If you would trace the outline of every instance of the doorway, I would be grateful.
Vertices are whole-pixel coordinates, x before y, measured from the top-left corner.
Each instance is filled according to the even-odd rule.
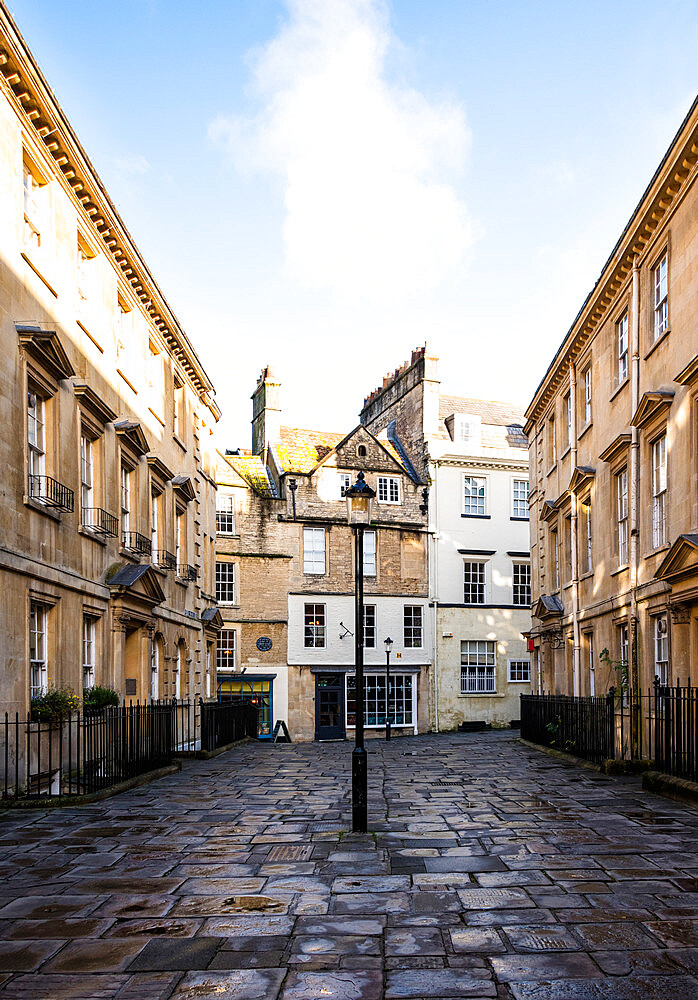
[[[346,734],[344,713],[345,697],[345,675],[341,673],[320,673],[315,676],[315,705],[316,709],[315,736],[316,741],[337,740],[344,739]]]

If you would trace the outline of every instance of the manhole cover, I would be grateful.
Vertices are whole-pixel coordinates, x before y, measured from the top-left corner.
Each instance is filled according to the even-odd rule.
[[[301,862],[309,860],[312,852],[312,846],[290,845],[277,845],[271,849],[266,858],[266,862]]]

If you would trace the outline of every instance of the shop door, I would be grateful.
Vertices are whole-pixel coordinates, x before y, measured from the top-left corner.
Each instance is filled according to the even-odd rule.
[[[315,739],[320,741],[325,740],[339,740],[345,738],[344,703],[344,674],[338,673],[324,673],[316,675],[316,687],[315,696],[316,712]]]

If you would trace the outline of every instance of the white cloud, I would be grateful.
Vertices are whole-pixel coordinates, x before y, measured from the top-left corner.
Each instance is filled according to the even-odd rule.
[[[458,187],[470,138],[463,110],[458,104],[433,102],[413,88],[389,78],[385,62],[401,48],[391,29],[384,0],[288,0],[289,18],[275,38],[253,55],[254,95],[261,107],[253,118],[219,117],[210,125],[210,137],[225,146],[239,170],[270,171],[280,177],[284,192],[285,217],[283,227],[286,277],[305,288],[383,299],[431,290],[460,276],[474,232]]]

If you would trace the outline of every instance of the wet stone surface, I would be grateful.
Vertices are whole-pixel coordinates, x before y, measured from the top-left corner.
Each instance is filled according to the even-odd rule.
[[[509,732],[421,737],[369,742],[369,835],[350,832],[350,744],[245,745],[211,761],[186,761],[182,772],[85,809],[4,811],[0,823],[0,996],[9,1000],[252,1000],[445,1000],[449,998],[532,1000],[696,1000],[698,996],[698,812],[644,793],[635,777],[607,777],[566,765],[519,744]]]

